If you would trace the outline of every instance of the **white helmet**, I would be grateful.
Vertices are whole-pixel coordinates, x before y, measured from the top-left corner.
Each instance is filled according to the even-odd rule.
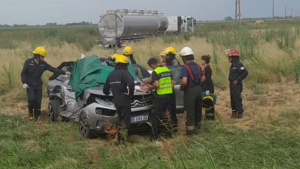
[[[194,53],[190,47],[185,47],[181,50],[180,55],[183,56],[194,55]]]

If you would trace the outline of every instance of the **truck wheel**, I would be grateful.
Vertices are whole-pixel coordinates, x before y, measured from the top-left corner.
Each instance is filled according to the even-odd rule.
[[[59,115],[59,110],[60,104],[58,100],[50,100],[48,107],[48,113],[49,121],[52,122],[57,122],[57,119]]]
[[[82,138],[89,139],[90,139],[96,136],[94,134],[93,132],[90,128],[90,127],[86,114],[82,113],[81,112],[79,119],[79,130]]]

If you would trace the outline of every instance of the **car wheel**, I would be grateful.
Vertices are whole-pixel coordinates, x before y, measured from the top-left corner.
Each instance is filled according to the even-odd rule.
[[[69,122],[71,120],[69,118],[61,116],[62,118],[62,122]]]
[[[52,122],[57,122],[57,119],[59,115],[59,110],[60,104],[58,100],[50,100],[48,107],[48,113],[49,121]]]
[[[90,139],[94,137],[95,136],[93,132],[90,128],[90,127],[87,117],[85,113],[81,113],[80,115],[79,122],[79,130],[82,138]]]

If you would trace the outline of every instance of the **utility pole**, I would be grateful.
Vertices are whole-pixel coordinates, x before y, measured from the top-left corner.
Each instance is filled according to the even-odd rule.
[[[287,12],[286,14],[287,6],[286,4],[285,7],[285,18],[287,18]]]
[[[293,19],[293,8],[292,6],[292,11],[291,16]]]
[[[273,0],[273,6],[272,15],[273,21],[274,23],[275,15],[275,0]]]

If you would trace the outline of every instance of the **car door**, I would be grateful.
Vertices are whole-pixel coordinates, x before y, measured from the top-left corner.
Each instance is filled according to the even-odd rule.
[[[169,69],[170,69],[172,73],[173,79],[175,82],[174,91],[175,89],[176,101],[176,105],[177,113],[182,113],[184,112],[184,108],[183,95],[184,94],[183,91],[180,90],[181,79],[180,77],[181,73],[182,65],[178,65],[176,66],[170,66]]]
[[[134,69],[135,73],[139,80],[140,78],[142,81],[146,81],[151,75],[145,68],[140,65],[136,64],[133,64]]]

